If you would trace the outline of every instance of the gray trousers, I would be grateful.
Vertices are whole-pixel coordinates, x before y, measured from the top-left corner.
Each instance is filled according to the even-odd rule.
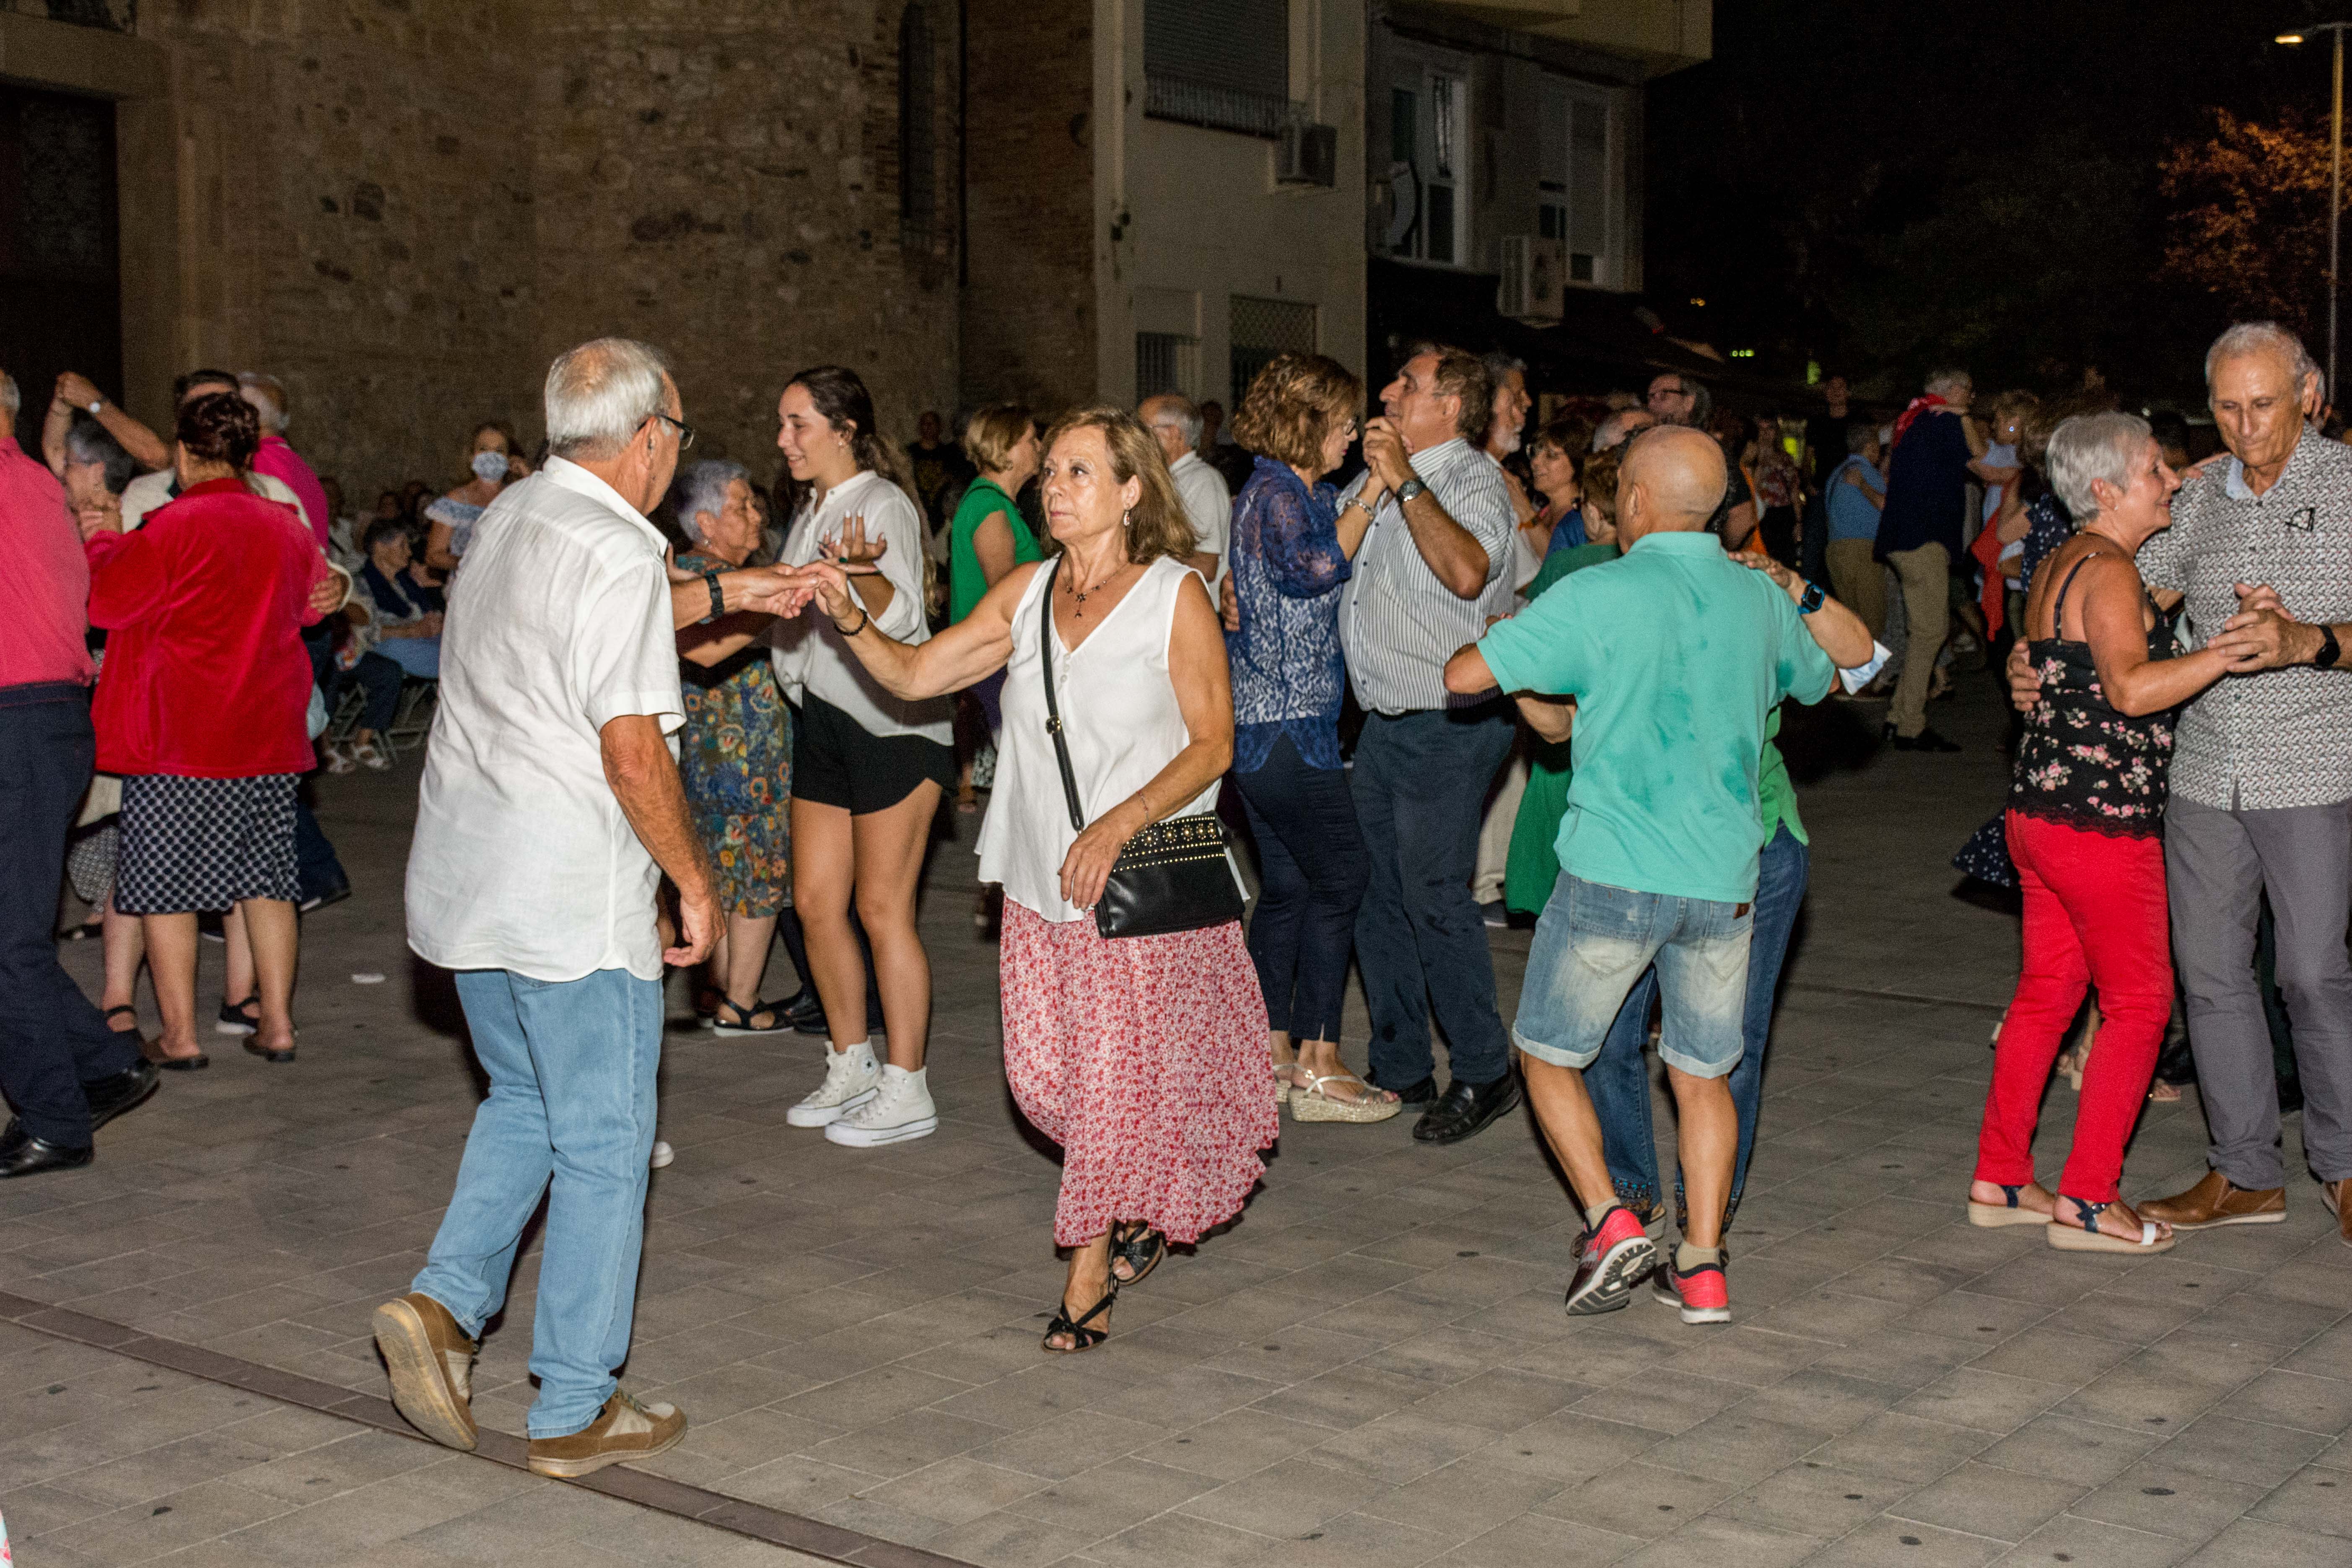
[[[2352,918],[2352,801],[2315,807],[2225,811],[2175,796],[2168,805],[2166,826],[2167,877],[2175,963],[2186,994],[2187,1021],[2210,1137],[2210,1163],[2241,1189],[2262,1190],[2284,1186],[2280,1114],[2271,1046],[2253,966],[2260,898],[2266,888],[2277,926],[2277,977],[2289,1016],[2305,1096],[2303,1131],[2306,1163],[2322,1182],[2352,1177],[2352,959],[2347,950],[2347,918]]]

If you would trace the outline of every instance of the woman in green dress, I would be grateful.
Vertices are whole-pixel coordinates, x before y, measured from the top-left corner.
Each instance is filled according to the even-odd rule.
[[[1555,844],[1565,812],[1570,775],[1570,741],[1553,742],[1529,736],[1529,775],[1515,821],[1507,859],[1505,898],[1507,909],[1538,915],[1549,899],[1560,872]],[[1530,604],[1569,574],[1617,557],[1615,493],[1622,447],[1582,458],[1581,512],[1586,543],[1552,550],[1525,592]],[[1552,430],[1547,426],[1531,455],[1538,488],[1547,492],[1576,483],[1573,458],[1547,440]],[[1546,698],[1522,697],[1521,703],[1551,702]]]
[[[1024,405],[1003,403],[980,409],[968,422],[961,446],[978,474],[963,493],[950,527],[950,625],[962,621],[997,581],[1018,565],[1041,560],[1043,552],[1014,500],[1039,466],[1042,455],[1034,418]],[[1002,727],[998,700],[1004,679],[1000,670],[964,692],[959,703],[959,810],[977,810],[972,774],[974,758]]]
[[[759,1001],[759,989],[779,916],[789,912],[791,879],[789,710],[781,700],[764,643],[757,642],[708,663],[697,651],[741,629],[746,616],[731,616],[678,632],[686,723],[680,738],[680,773],[687,799],[716,872],[727,923],[709,960],[712,1026],[722,1035],[769,1034],[794,1026],[794,1010],[814,1011],[810,992],[780,1004]],[[739,464],[713,460],[696,463],[680,477],[677,516],[693,546],[677,558],[679,567],[698,574],[743,566],[762,546],[762,528],[748,474]]]

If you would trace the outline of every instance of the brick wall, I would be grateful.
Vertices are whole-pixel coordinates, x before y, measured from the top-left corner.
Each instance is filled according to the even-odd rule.
[[[966,119],[969,232],[964,297],[962,400],[967,406],[1004,400],[1022,400],[1045,415],[1095,399],[1097,381],[1093,135],[1094,37],[1090,0],[968,0],[970,47]]]

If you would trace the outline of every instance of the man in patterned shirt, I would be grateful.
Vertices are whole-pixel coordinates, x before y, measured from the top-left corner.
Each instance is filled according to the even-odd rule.
[[[2278,929],[2278,979],[2285,995],[2305,1093],[2305,1159],[2352,1245],[2352,966],[2344,938],[2352,910],[2352,685],[2338,665],[2343,639],[2352,639],[2352,449],[2305,426],[2320,375],[2298,339],[2271,321],[2231,327],[2207,354],[2209,401],[2230,456],[2190,479],[2173,499],[2173,524],[2140,548],[2138,570],[2163,608],[2185,603],[2184,640],[2242,648],[2263,659],[2263,672],[2220,681],[2188,705],[2178,726],[2166,827],[2167,875],[2173,942],[2210,1140],[2208,1174],[2183,1194],[2137,1205],[2142,1215],[2186,1230],[2284,1220],[2285,1201],[2280,1114],[2271,1047],[2253,968],[2258,904],[2267,890]]]

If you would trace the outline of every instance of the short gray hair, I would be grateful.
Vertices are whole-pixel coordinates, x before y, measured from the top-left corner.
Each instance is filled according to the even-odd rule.
[[[103,484],[110,494],[121,495],[139,469],[136,461],[103,425],[82,410],[75,410],[64,441],[67,462],[71,465],[96,466],[101,468]]]
[[[1954,387],[1965,384],[1973,390],[1973,377],[1968,370],[1957,368],[1944,368],[1931,372],[1922,385],[1927,394],[1938,395]]]
[[[2044,463],[2051,484],[2078,526],[2095,519],[2100,512],[2094,484],[2102,480],[2120,489],[2126,489],[2152,437],[2150,425],[2140,416],[2118,412],[2073,416],[2058,425],[2050,437]]]
[[[1197,447],[1202,436],[1203,421],[1200,409],[1188,398],[1174,393],[1157,394],[1146,401],[1159,405],[1154,416],[1150,422],[1153,426],[1172,424],[1178,427],[1187,447]]]
[[[1525,361],[1503,351],[1497,350],[1483,355],[1482,360],[1494,384],[1499,387],[1505,376],[1515,372],[1524,374],[1528,367]]]
[[[289,423],[289,398],[283,383],[274,376],[261,373],[247,371],[238,373],[236,380],[241,395],[249,394],[246,401],[255,404],[265,432],[282,433]]]
[[[2276,321],[2264,320],[2232,324],[2220,334],[2209,349],[2205,361],[2205,378],[2210,391],[2218,365],[2225,360],[2266,353],[2280,354],[2287,360],[2298,389],[2305,378],[2318,374],[2318,368],[2299,337]]]
[[[4,372],[0,372],[0,405],[12,416],[21,410],[21,396],[16,384],[12,376]]]
[[[709,542],[697,519],[704,511],[716,517],[723,510],[730,485],[737,479],[750,480],[748,469],[740,464],[722,459],[707,459],[690,465],[678,479],[676,505],[677,521],[682,531],[697,543]]]
[[[614,458],[648,420],[665,413],[664,384],[670,380],[667,363],[658,350],[635,340],[609,336],[585,342],[556,358],[547,374],[543,395],[546,439],[553,455],[600,460]]]

